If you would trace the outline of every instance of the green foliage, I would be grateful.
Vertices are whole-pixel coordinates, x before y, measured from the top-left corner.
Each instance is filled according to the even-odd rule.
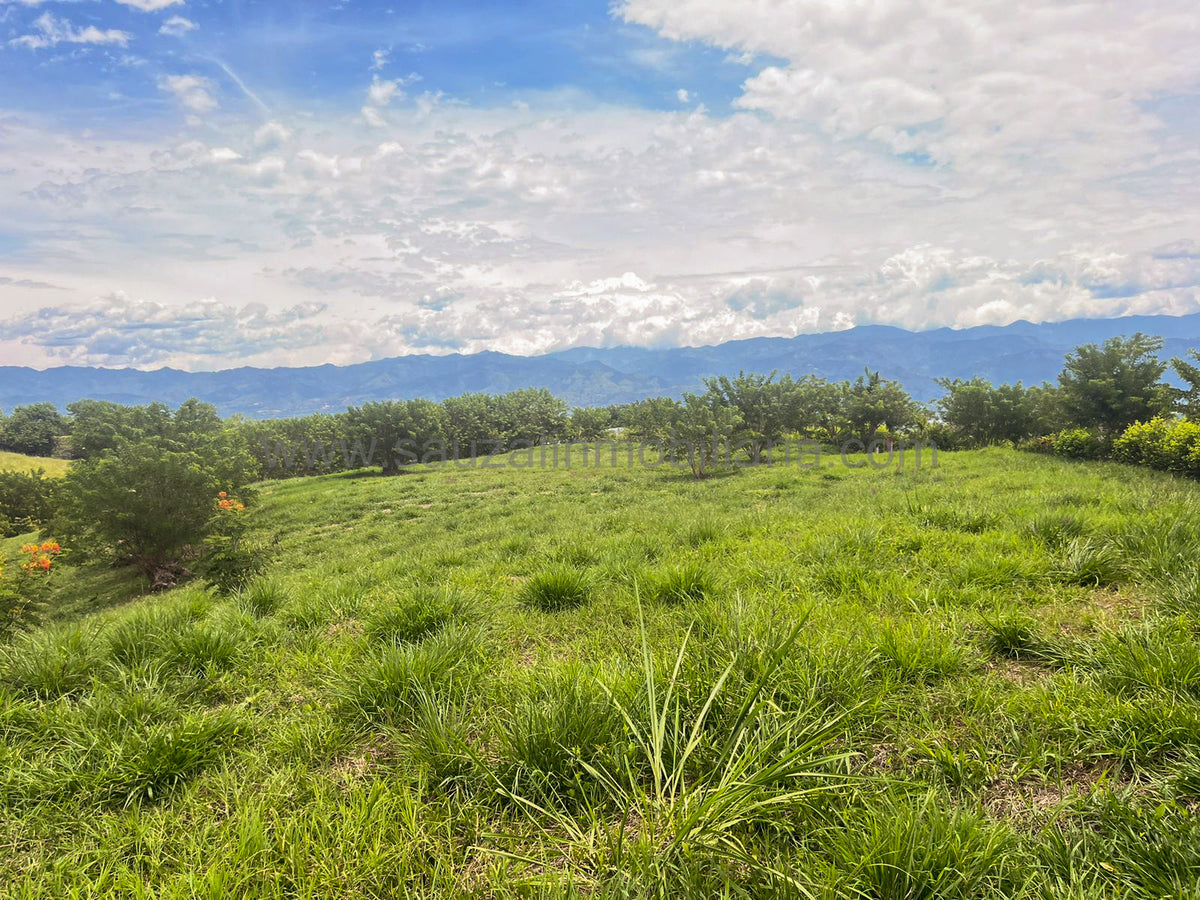
[[[1136,422],[1113,440],[1111,454],[1113,459],[1130,464],[1141,465],[1192,477],[1200,477],[1200,423],[1157,417],[1147,422]]]
[[[1169,410],[1173,400],[1172,389],[1160,381],[1167,366],[1157,356],[1163,345],[1162,340],[1139,333],[1129,337],[1113,337],[1100,346],[1092,344],[1081,346],[1067,356],[1059,381],[1062,406],[1068,420],[1085,428],[1094,428],[1109,436],[1137,421],[1146,421]]]
[[[574,608],[586,603],[592,590],[592,578],[586,571],[565,565],[559,565],[534,574],[521,588],[519,598],[524,605],[546,612],[552,612]]]
[[[941,379],[937,382],[946,392],[937,402],[938,413],[943,421],[955,431],[968,446],[979,446],[1007,442],[1013,444],[1055,430],[1057,397],[1055,389],[1048,385],[1027,388],[1021,383],[994,386],[982,378],[976,377],[969,380]]]
[[[64,480],[62,506],[53,528],[87,554],[134,565],[157,587],[170,587],[184,572],[184,564],[198,554],[214,516],[217,493],[226,486],[203,457],[192,451],[169,449],[157,441],[129,444],[77,464]]]
[[[1063,430],[1053,437],[1052,446],[1054,454],[1074,459],[1091,460],[1100,459],[1104,453],[1104,443],[1096,433],[1083,428]]]
[[[59,481],[46,476],[42,469],[30,472],[0,471],[0,537],[9,537],[35,530],[48,522],[55,510]]]
[[[58,437],[68,432],[67,422],[52,403],[37,403],[16,407],[2,422],[4,428],[0,432],[0,449],[31,456],[51,456],[55,450]]]
[[[877,431],[882,427],[894,432],[916,422],[918,407],[898,382],[883,379],[878,372],[868,370],[848,386],[844,414],[851,432],[866,445],[875,439]]]

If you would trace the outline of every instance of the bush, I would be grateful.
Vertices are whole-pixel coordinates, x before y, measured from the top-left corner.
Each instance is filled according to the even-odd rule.
[[[1086,429],[1079,428],[1065,430],[1054,436],[1052,440],[1053,451],[1055,455],[1076,459],[1096,460],[1102,458],[1104,449],[1103,442],[1096,434]]]
[[[224,461],[194,451],[170,449],[172,445],[153,440],[125,444],[98,457],[77,463],[63,480],[63,502],[55,523],[56,529],[87,555],[135,565],[157,590],[170,587],[188,573],[185,565],[198,556],[218,514],[218,494],[224,486],[219,469]]]
[[[1119,461],[1200,478],[1200,424],[1192,422],[1157,417],[1146,422],[1134,423],[1113,441],[1112,456]]]
[[[42,469],[32,472],[0,471],[0,537],[10,537],[34,530],[48,521],[53,514],[57,481],[47,477]]]
[[[1053,454],[1055,435],[1044,435],[1046,436],[1034,437],[1025,440],[1018,443],[1017,449],[1024,452],[1031,452],[1047,454]]]

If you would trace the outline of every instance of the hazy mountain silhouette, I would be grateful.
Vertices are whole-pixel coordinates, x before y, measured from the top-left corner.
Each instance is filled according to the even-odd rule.
[[[192,396],[214,403],[222,413],[263,417],[335,411],[370,400],[421,397],[439,399],[471,391],[502,392],[525,387],[546,387],[573,405],[599,405],[701,389],[703,376],[750,371],[818,375],[833,380],[857,377],[866,366],[900,382],[918,399],[929,400],[940,394],[935,378],[981,376],[993,382],[1055,380],[1065,354],[1073,347],[1139,331],[1164,337],[1166,359],[1200,346],[1200,313],[1186,316],[1144,316],[1034,324],[1022,321],[1010,325],[911,332],[896,327],[869,325],[838,332],[783,338],[757,338],[695,348],[579,348],[529,358],[491,352],[466,355],[397,357],[352,365],[265,369],[246,367],[215,372],[188,372],[167,368],[150,371],[67,366],[41,371],[24,367],[0,366],[0,409],[48,399],[60,406],[81,398],[98,398],[134,405],[159,400],[174,405]]]

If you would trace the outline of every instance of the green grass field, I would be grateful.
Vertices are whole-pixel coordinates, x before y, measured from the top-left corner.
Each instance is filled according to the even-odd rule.
[[[29,456],[4,451],[0,451],[0,471],[33,471],[43,469],[48,476],[57,477],[65,475],[69,467],[69,461],[55,458]]]
[[[615,468],[585,470],[435,469],[386,478],[352,473],[262,485],[255,534],[269,550],[269,573],[236,598],[219,598],[194,585],[139,599],[123,574],[79,568],[58,603],[57,620],[5,647],[0,665],[0,882],[11,896],[267,897],[754,896],[917,898],[1037,897],[1041,898],[1196,897],[1200,881],[1200,487],[1117,465],[1081,464],[997,450],[941,455],[938,469],[753,469],[696,483],[676,472]]]

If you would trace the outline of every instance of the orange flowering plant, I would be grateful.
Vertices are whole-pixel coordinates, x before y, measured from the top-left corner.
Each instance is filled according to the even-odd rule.
[[[200,565],[200,572],[212,586],[223,592],[230,593],[243,587],[247,581],[261,570],[262,562],[256,550],[245,542],[245,537],[250,525],[246,504],[224,490],[217,494],[215,502],[216,512],[210,530],[204,541],[204,553]]]
[[[50,540],[42,543],[28,543],[21,547],[21,559],[14,578],[5,579],[4,563],[0,562],[0,633],[8,633],[35,620],[37,611],[45,602],[51,588],[51,581],[57,570],[57,562],[64,549],[57,541]]]

